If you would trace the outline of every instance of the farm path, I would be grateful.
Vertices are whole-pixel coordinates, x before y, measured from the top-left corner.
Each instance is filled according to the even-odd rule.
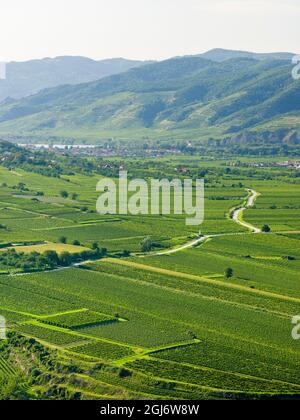
[[[251,189],[247,189],[248,195],[249,193],[245,206],[241,206],[234,210],[231,216],[232,220],[238,224],[249,229],[253,233],[263,233],[260,229],[244,221],[242,217],[245,210],[250,208],[254,205],[256,200],[261,194]],[[223,233],[225,234],[204,235],[179,247],[170,249],[165,251],[140,255],[135,255],[141,258],[160,256],[170,255],[187,249],[195,247],[203,243],[212,238],[217,237],[235,235],[243,235],[246,233]]]
[[[156,267],[151,265],[147,265],[128,260],[116,259],[107,258],[107,259],[101,261],[110,262],[119,265],[133,268],[145,271],[147,272],[160,274],[172,277],[185,279],[203,283],[209,285],[219,286],[227,289],[236,290],[250,294],[268,298],[271,299],[276,299],[287,302],[286,301],[300,304],[300,298],[299,298],[265,290],[252,288],[241,284],[231,283],[221,280],[213,279],[208,276],[200,276],[183,272],[166,269],[160,267]]]
[[[253,231],[253,233],[262,233],[261,229],[258,228],[244,221],[242,216],[244,211],[254,206],[256,200],[260,194],[254,190],[248,189],[249,196],[246,203],[245,207],[242,207],[235,210],[232,215],[232,218],[236,223]]]
[[[170,255],[174,254],[181,251],[195,247],[211,239],[216,237],[241,235],[250,234],[248,233],[242,233],[237,232],[233,233],[228,233],[208,235],[204,235],[193,240],[181,246],[163,251],[155,253],[141,254],[137,254],[134,256],[141,258]],[[253,233],[262,233],[262,231],[256,227],[244,221],[242,217],[245,210],[251,208],[254,204],[257,198],[260,194],[254,190],[250,189],[247,189],[248,195],[247,201],[245,205],[235,209],[231,215],[231,219],[238,224],[249,229]],[[60,271],[67,270],[73,267],[78,267],[89,264],[93,261],[88,260],[88,261],[73,264],[69,267],[60,267],[53,270],[49,270],[49,272]],[[13,273],[9,275],[13,277],[20,276],[25,276],[33,273]]]

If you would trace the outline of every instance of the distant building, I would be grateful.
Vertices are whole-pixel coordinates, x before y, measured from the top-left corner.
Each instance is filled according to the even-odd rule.
[[[176,171],[180,173],[188,173],[189,171],[189,169],[188,168],[184,168],[180,167],[181,168],[176,168]]]

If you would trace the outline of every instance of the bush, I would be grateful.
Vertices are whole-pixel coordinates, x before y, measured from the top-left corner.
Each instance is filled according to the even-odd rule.
[[[227,268],[225,272],[225,276],[227,279],[232,278],[234,274],[234,270],[231,268]]]
[[[151,251],[153,247],[153,243],[150,237],[148,237],[144,239],[141,244],[141,251],[144,252],[149,252]]]
[[[61,197],[65,199],[69,197],[69,193],[66,191],[61,191],[60,193]]]
[[[267,233],[271,232],[271,228],[267,225],[264,225],[262,228],[262,232]]]

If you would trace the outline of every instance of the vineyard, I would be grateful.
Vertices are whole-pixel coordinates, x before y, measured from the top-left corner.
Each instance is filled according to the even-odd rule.
[[[292,318],[299,313],[300,303],[299,279],[300,261],[299,230],[300,184],[286,175],[270,172],[256,170],[250,178],[248,169],[238,175],[224,169],[224,162],[209,162],[207,172],[222,174],[208,179],[205,202],[206,218],[201,230],[205,240],[195,246],[178,251],[181,246],[199,235],[193,227],[186,227],[182,216],[100,216],[95,211],[97,177],[77,173],[55,179],[19,169],[14,172],[0,166],[2,185],[0,192],[0,253],[11,248],[26,254],[48,251],[73,253],[90,250],[95,242],[108,251],[99,259],[33,273],[0,265],[0,315],[6,318],[10,331],[24,338],[12,339],[11,346],[16,346],[12,352],[7,350],[5,359],[0,345],[0,377],[22,376],[22,372],[41,371],[41,379],[31,378],[29,388],[32,396],[48,395],[50,386],[59,386],[61,394],[86,399],[118,398],[123,399],[214,399],[222,395],[223,399],[254,398],[300,395],[299,357],[300,351],[299,342],[291,339]],[[230,218],[230,212],[247,200],[246,186],[260,192],[254,205],[243,212],[244,220],[260,228],[266,223],[272,228],[269,233],[254,234]],[[148,256],[141,254],[141,241],[150,236],[156,246]],[[60,190],[68,190],[69,196],[80,188],[80,193],[76,200],[62,199]],[[18,192],[16,185],[21,179],[29,191]],[[157,256],[153,255],[173,247],[178,252]],[[51,385],[44,381],[50,371],[52,376]],[[233,273],[230,278],[224,275],[230,266]],[[179,163],[170,157],[169,168]],[[196,165],[194,158],[183,163]],[[35,195],[42,190],[45,195]]]
[[[14,376],[15,374],[15,372],[13,368],[1,357],[0,358],[0,378],[1,376],[3,377]]]

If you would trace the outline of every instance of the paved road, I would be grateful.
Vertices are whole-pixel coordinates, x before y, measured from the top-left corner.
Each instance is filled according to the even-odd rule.
[[[139,257],[143,258],[153,256],[160,256],[173,254],[186,249],[191,248],[198,245],[203,242],[207,240],[211,236],[203,236],[199,238],[198,238],[179,247],[170,249],[165,251],[163,251],[156,253],[152,253],[143,255],[139,255]]]
[[[258,228],[246,222],[242,219],[243,213],[246,209],[252,208],[257,198],[260,194],[257,192],[253,190],[248,190],[249,195],[246,206],[244,207],[239,208],[235,210],[232,216],[232,219],[238,224],[251,230],[255,233],[262,233],[261,229]]]
[[[210,239],[215,237],[226,236],[239,235],[244,233],[228,233],[226,234],[204,235],[179,247],[156,253],[152,253],[141,255],[137,255],[141,258],[170,255],[181,251],[187,249],[194,247]],[[243,212],[247,209],[252,208],[257,198],[260,194],[254,190],[248,189],[249,196],[245,207],[241,207],[235,210],[232,216],[232,220],[233,220],[238,224],[250,230],[254,233],[258,234],[263,232],[258,228],[246,222],[242,219]]]
[[[152,253],[141,255],[136,255],[141,258],[160,256],[170,255],[182,251],[186,249],[192,248],[206,241],[211,238],[225,236],[242,235],[245,233],[228,233],[224,234],[205,235],[195,239],[179,247],[156,253]],[[257,234],[262,232],[260,229],[246,222],[242,219],[243,212],[247,209],[253,207],[254,204],[257,198],[260,194],[254,190],[248,189],[249,196],[245,207],[241,207],[235,210],[231,218],[238,224],[251,230],[252,232]],[[68,269],[72,267],[78,267],[78,266],[90,263],[92,261],[85,261],[87,262],[77,263],[74,264],[70,267],[62,267],[50,271],[60,271]],[[32,274],[33,273],[15,273],[10,276],[20,276]]]

